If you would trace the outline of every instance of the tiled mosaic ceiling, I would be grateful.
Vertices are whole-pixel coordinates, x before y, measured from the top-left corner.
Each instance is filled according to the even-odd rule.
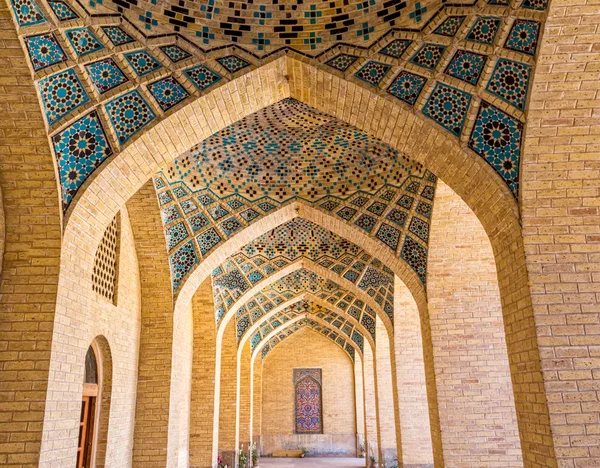
[[[348,281],[353,284],[361,291],[367,294],[393,318],[393,297],[394,273],[378,259],[371,256],[358,246],[309,221],[299,218],[294,218],[243,247],[239,253],[231,256],[229,260],[214,270],[212,274],[213,293],[217,304],[224,304],[225,311],[231,309],[235,304],[238,298],[252,287],[298,260],[303,259],[310,260],[329,270],[340,277],[340,281]]]
[[[321,301],[340,314],[347,314],[348,319],[354,320],[365,328],[375,338],[375,319],[378,309],[381,314],[385,308],[377,303],[370,302],[372,307],[354,293],[333,281],[323,278],[316,273],[305,268],[301,268],[285,276],[272,285],[263,289],[244,304],[238,304],[235,312],[236,328],[238,340],[242,338],[245,332],[255,324],[271,316],[279,306],[287,308],[286,302],[298,299],[295,303],[308,297],[312,297],[314,302]],[[215,306],[218,324],[226,311],[234,304],[230,297],[221,298],[217,296]],[[300,313],[298,306],[288,308],[287,316],[291,313]],[[386,312],[391,320],[393,311],[387,309]]]
[[[296,0],[273,3],[227,3],[216,0],[170,3],[142,0],[66,2],[58,0],[9,0],[40,96],[48,130],[54,144],[65,213],[85,181],[115,153],[165,116],[223,83],[264,64],[264,57],[283,47],[307,55],[312,64],[384,94],[436,122],[484,159],[517,197],[522,130],[541,28],[547,5],[547,0],[458,0],[452,4],[436,1],[306,3]]]
[[[435,190],[436,177],[400,154],[388,145],[293,99],[286,99],[247,117],[211,137],[187,154],[177,159],[154,179],[166,232],[175,292],[193,268],[219,245],[251,223],[272,212],[286,203],[299,200],[347,223],[378,242],[408,263],[422,282],[426,281],[427,244],[429,237],[429,222]],[[309,233],[311,228],[299,225],[295,232],[306,231],[294,240],[311,238],[304,248],[306,252],[290,250],[286,260],[291,261],[290,255],[318,258],[328,252],[320,251],[318,236]],[[273,269],[276,249],[267,249],[264,255]],[[348,272],[348,279],[356,281],[359,277]],[[251,284],[261,278],[257,276],[246,280]],[[283,229],[279,231],[285,239],[287,235]],[[248,250],[246,257],[255,255]]]

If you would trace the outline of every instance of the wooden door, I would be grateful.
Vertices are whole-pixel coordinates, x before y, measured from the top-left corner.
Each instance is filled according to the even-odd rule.
[[[79,440],[77,452],[77,468],[91,468],[91,463],[92,450],[94,439],[94,421],[97,393],[97,385],[91,384],[84,384],[84,390],[82,398],[79,432]]]

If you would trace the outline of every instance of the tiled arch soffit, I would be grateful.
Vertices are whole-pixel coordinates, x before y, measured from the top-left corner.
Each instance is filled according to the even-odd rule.
[[[298,60],[285,61],[283,77],[277,83],[279,95],[266,96],[272,103],[289,94],[312,104],[319,89],[299,74],[316,74],[343,86],[360,86],[360,94],[386,106],[424,127],[430,135],[439,134],[438,127],[446,130],[443,144],[468,154],[478,171],[498,180],[491,183],[497,193],[518,195],[518,161],[529,85],[547,0],[457,2],[440,6],[439,2],[402,2],[392,8],[373,1],[370,5],[352,4],[349,22],[355,24],[365,18],[383,18],[370,27],[368,21],[333,36],[326,32],[336,21],[328,11],[304,11],[305,19],[313,28],[300,27],[299,39],[278,46],[268,30],[284,13],[267,18],[257,11],[258,25],[232,28],[241,31],[248,28],[265,29],[260,39],[241,32],[242,39],[224,43],[223,37],[240,37],[240,33],[213,34],[200,16],[217,14],[218,6],[209,6],[210,13],[201,10],[191,26],[164,19],[174,14],[170,5],[161,14],[147,1],[134,8],[127,2],[88,3],[34,0],[9,0],[38,91],[62,182],[64,207],[69,218],[74,215],[73,199],[89,198],[81,209],[95,211],[88,203],[97,198],[99,186],[121,192],[105,203],[111,206],[131,190],[113,179],[120,171],[131,176],[141,175],[126,156],[138,156],[141,148],[163,150],[143,173],[159,167],[161,162],[182,153],[202,139],[185,134],[189,128],[174,125],[181,117],[206,114],[191,103],[224,97],[221,93],[211,94],[285,55]],[[221,128],[227,112],[220,108],[221,114],[212,117],[223,122],[200,124],[204,137]],[[439,176],[446,171],[432,162],[426,166]],[[98,184],[88,198],[77,192],[89,190],[96,178]],[[158,135],[176,136],[183,141],[175,143]],[[106,168],[111,173],[109,178],[98,177]],[[411,157],[427,157],[413,149]],[[423,116],[432,120],[438,128],[424,122]],[[355,39],[352,44],[344,42],[350,35]],[[372,125],[373,120],[367,119],[361,126]]]

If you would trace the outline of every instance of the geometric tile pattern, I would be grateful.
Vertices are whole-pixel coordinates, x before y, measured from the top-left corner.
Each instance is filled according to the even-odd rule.
[[[407,48],[412,44],[413,40],[401,39],[397,39],[392,42],[382,49],[379,53],[395,58],[400,58]]]
[[[139,50],[137,51],[129,52],[124,54],[124,56],[127,61],[138,76],[143,76],[162,68],[162,64],[145,50]]]
[[[44,112],[49,125],[54,124],[63,117],[89,101],[89,97],[85,90],[74,69],[67,69],[56,74],[42,79],[38,82],[38,87],[42,100]]]
[[[97,112],[94,110],[78,120],[65,129],[53,136],[52,141],[57,160],[61,188],[62,207],[65,212],[73,198],[81,186],[92,172],[107,158],[112,155],[112,149],[105,134]]]
[[[429,70],[434,70],[439,63],[445,51],[446,47],[441,45],[428,43],[430,44],[423,44],[411,58],[410,61],[414,64]]]
[[[218,62],[231,73],[234,73],[250,65],[247,61],[237,56],[233,55],[231,55],[216,59]]]
[[[464,16],[451,16],[446,19],[442,24],[435,29],[434,33],[445,36],[451,37],[455,36],[466,17]]]
[[[482,55],[462,50],[458,50],[451,60],[445,72],[447,74],[473,85],[477,84],[482,73],[486,61],[486,57]]]
[[[453,134],[457,136],[461,134],[470,104],[471,100],[470,94],[460,90],[438,82],[435,87],[424,108],[423,113],[441,125]]]
[[[29,57],[35,71],[39,71],[50,66],[66,61],[67,57],[61,46],[53,33],[49,32],[33,36],[29,36],[24,39]]]
[[[128,81],[128,79],[112,58],[108,57],[85,66],[87,72],[97,91],[102,94]]]
[[[471,28],[466,37],[468,41],[481,43],[484,44],[493,44],[497,33],[502,22],[501,18],[491,17],[479,17]]]
[[[359,70],[355,75],[356,77],[369,84],[373,86],[377,86],[385,76],[391,67],[389,65],[373,61],[370,61]]]
[[[513,24],[510,31],[504,46],[506,48],[534,56],[536,52],[541,25],[540,22],[516,19]]]
[[[139,131],[151,122],[155,118],[155,114],[137,90],[133,90],[112,100],[105,104],[105,108],[109,116],[112,125],[120,144],[123,144]]]
[[[184,73],[187,77],[196,87],[199,91],[203,91],[211,86],[221,80],[221,76],[207,67],[203,65],[200,65],[184,70]]]
[[[414,105],[420,94],[427,80],[421,76],[405,71],[401,71],[395,79],[388,89],[388,92],[399,99],[411,105]]]
[[[177,289],[186,276],[199,261],[192,243],[192,241],[188,241],[174,253],[169,257],[170,263],[172,280],[175,288]]]
[[[85,27],[79,27],[81,28],[76,28],[65,31],[67,37],[77,56],[82,56],[102,50],[104,47],[97,37],[93,34],[89,28]]]
[[[356,56],[345,54],[340,54],[326,62],[326,64],[338,70],[345,71],[359,58]]]
[[[148,89],[156,100],[163,111],[166,111],[179,103],[188,97],[189,97],[189,94],[177,80],[171,76],[169,76],[148,85]]]
[[[530,79],[532,70],[530,65],[502,58],[499,58],[486,89],[491,93],[499,97],[520,110],[524,110],[526,102]]]
[[[427,260],[427,249],[417,242],[414,239],[407,235],[404,242],[401,252],[402,258],[410,265],[420,278],[423,283],[426,283]]]
[[[114,26],[102,26],[101,29],[107,36],[114,46],[119,46],[134,42],[136,40],[132,37],[120,27],[112,25]]]
[[[168,57],[171,62],[176,63],[180,61],[184,60],[192,56],[189,52],[174,44],[163,46],[159,47],[162,52]]]
[[[490,164],[510,188],[514,196],[518,198],[520,152],[522,135],[522,124],[518,121],[485,101],[482,101],[469,143],[470,147]]]
[[[48,0],[48,4],[59,20],[60,21],[67,21],[79,18],[79,15],[68,5],[62,0]]]
[[[548,4],[548,0],[523,0],[522,7],[527,9],[536,10],[544,10],[546,9]]]
[[[47,22],[45,17],[34,0],[9,0],[17,22],[20,27],[30,26]]]

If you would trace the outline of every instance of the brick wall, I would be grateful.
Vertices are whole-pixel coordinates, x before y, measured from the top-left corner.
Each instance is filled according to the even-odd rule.
[[[218,447],[220,456],[223,458],[224,462],[232,466],[236,448],[236,414],[237,392],[237,346],[236,339],[235,320],[230,320],[224,329],[223,334],[220,352],[220,385],[219,408],[218,435]]]
[[[363,374],[364,378],[363,382],[365,411],[365,424],[366,456],[368,460],[371,456],[377,459],[379,458],[378,431],[378,422],[377,415],[378,411],[374,367],[374,358],[372,350],[367,344],[364,348],[363,359]]]
[[[269,353],[263,364],[262,381],[262,420],[261,437],[263,454],[268,454],[275,450],[282,450],[284,441],[297,441],[297,446],[305,446],[314,453],[319,445],[321,450],[336,450],[347,451],[349,447],[354,453],[356,428],[356,414],[354,392],[353,364],[346,353],[337,345],[330,340],[309,329],[302,329],[279,344]],[[295,403],[293,377],[293,368],[322,368],[322,402],[324,435],[295,435],[294,413]]]
[[[248,339],[238,354],[239,378],[239,400],[237,407],[239,412],[238,421],[239,426],[238,439],[238,446],[244,445],[246,451],[251,443],[250,435],[251,431],[250,424],[250,398],[251,384],[250,367],[251,363],[250,342]]]
[[[446,466],[480,466],[504,468],[523,466],[504,332],[497,276],[493,252],[488,238],[479,221],[467,205],[445,184],[441,182],[438,186],[432,224],[429,258],[428,292],[431,329],[442,441]]]
[[[522,170],[522,207],[524,240],[546,390],[550,408],[553,439],[559,466],[563,468],[600,466],[600,156],[600,3],[596,0],[552,0],[550,7],[531,95]]]

